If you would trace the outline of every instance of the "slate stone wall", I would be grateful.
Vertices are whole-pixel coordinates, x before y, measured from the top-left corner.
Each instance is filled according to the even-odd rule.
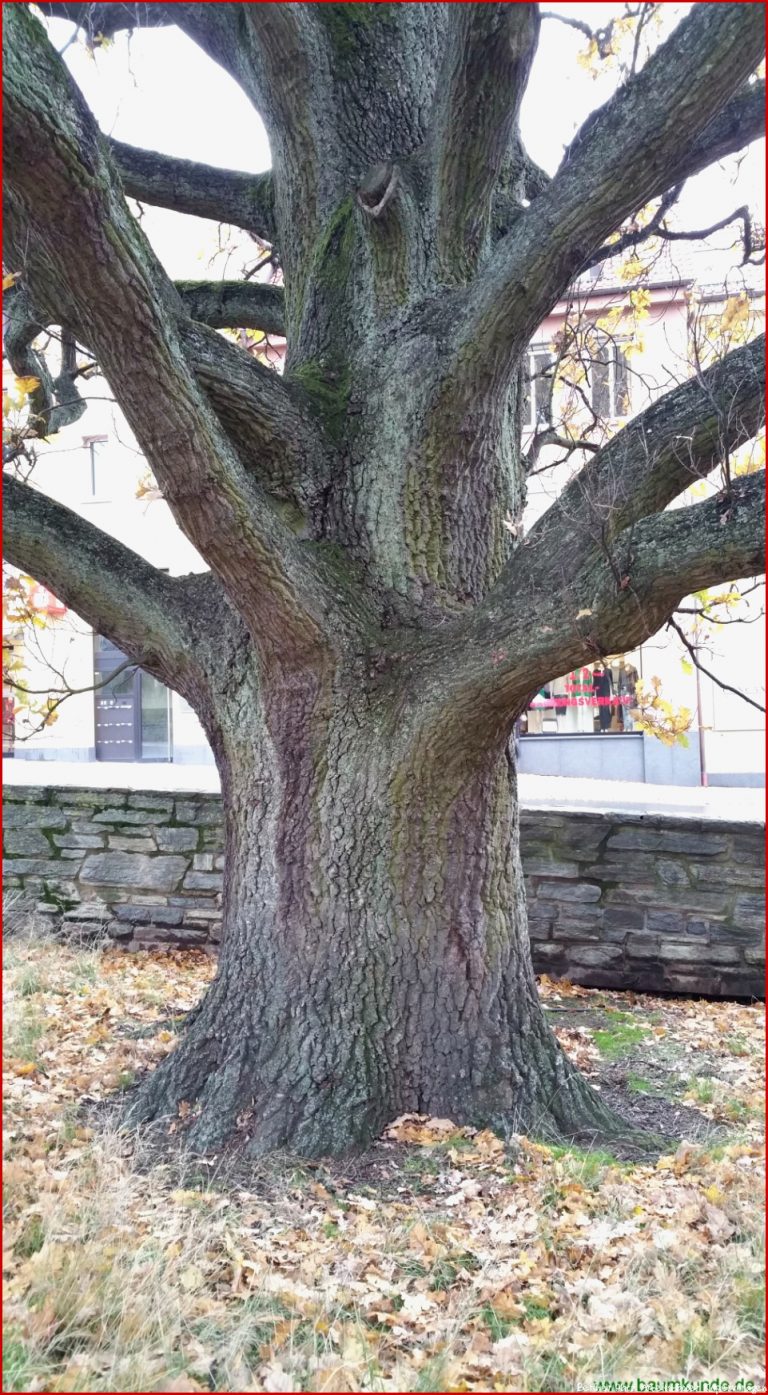
[[[668,817],[551,809],[522,811],[522,853],[528,894],[530,930],[535,970],[585,985],[732,996],[764,997],[764,831],[761,825]],[[219,938],[224,857],[220,800],[218,794],[185,794],[10,786],[4,790],[4,888],[73,928],[100,930],[131,949],[161,943],[215,948]]]

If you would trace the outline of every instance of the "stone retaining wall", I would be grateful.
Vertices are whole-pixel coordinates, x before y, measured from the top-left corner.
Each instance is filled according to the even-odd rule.
[[[764,830],[759,824],[555,809],[522,811],[522,845],[535,969],[585,985],[732,996],[764,996]],[[217,794],[183,794],[11,786],[4,790],[4,887],[75,927],[98,927],[130,949],[166,942],[215,948],[220,935],[223,841],[220,800]]]

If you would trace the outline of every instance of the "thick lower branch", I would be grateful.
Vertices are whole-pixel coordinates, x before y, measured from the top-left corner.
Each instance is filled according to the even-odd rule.
[[[142,202],[240,227],[271,244],[275,241],[273,177],[271,171],[255,175],[239,171],[227,170],[138,148],[112,139],[109,143],[126,194]]]
[[[47,587],[98,632],[106,635],[138,663],[159,674],[165,682],[176,687],[195,650],[196,640],[191,611],[187,610],[183,582],[164,575],[126,547],[62,505],[6,473],[3,477],[3,554],[11,564]]]
[[[214,328],[249,328],[280,336],[285,334],[284,307],[284,295],[282,287],[246,281],[214,281],[210,282],[175,282],[176,288],[190,318]]]

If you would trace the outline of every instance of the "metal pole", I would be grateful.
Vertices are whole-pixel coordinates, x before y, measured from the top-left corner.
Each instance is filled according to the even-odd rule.
[[[708,787],[708,777],[706,765],[705,738],[703,719],[700,674],[699,664],[695,664],[697,715],[699,734],[700,780],[701,787]],[[697,616],[695,624],[694,640],[693,641],[694,655],[698,655],[698,636],[699,624]]]

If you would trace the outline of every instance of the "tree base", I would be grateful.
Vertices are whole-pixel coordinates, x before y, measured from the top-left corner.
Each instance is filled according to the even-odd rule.
[[[568,1060],[545,1022],[529,1061],[536,1064],[522,1079],[509,1073],[484,1090],[455,1084],[451,1093],[437,1092],[432,1100],[395,1097],[392,1101],[351,1088],[351,1082],[302,1092],[265,1084],[246,1063],[249,1053],[214,1066],[205,1047],[205,1002],[176,1050],[142,1083],[128,1107],[125,1120],[128,1125],[181,1122],[185,1144],[198,1155],[236,1147],[255,1159],[282,1148],[306,1158],[341,1157],[365,1150],[396,1116],[409,1112],[451,1119],[459,1127],[489,1128],[503,1138],[521,1134],[549,1145],[612,1146],[624,1140],[637,1151],[641,1141],[636,1130],[604,1102],[599,1093]],[[642,1135],[643,1152],[653,1145],[651,1137]],[[286,1083],[290,1077],[287,1066],[282,1074]]]

